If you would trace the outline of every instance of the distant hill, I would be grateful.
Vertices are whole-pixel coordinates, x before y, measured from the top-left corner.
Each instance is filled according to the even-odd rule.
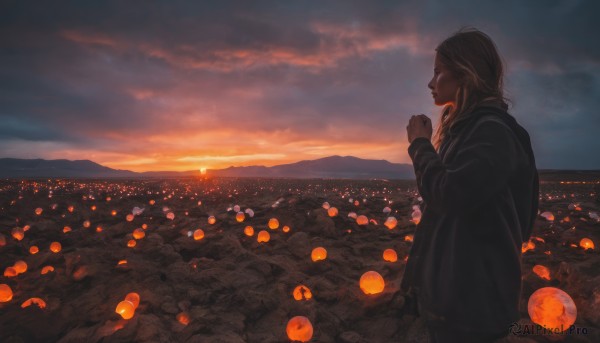
[[[64,159],[53,160],[35,159],[0,158],[0,177],[5,178],[26,178],[49,177],[82,178],[138,177],[138,173],[126,170],[118,170],[109,168],[88,160],[77,160],[73,161]]]
[[[362,159],[350,156],[337,156],[337,155],[314,160],[306,160],[288,164],[278,165],[270,167],[259,166],[237,167],[231,167],[224,169],[207,171],[208,175],[221,176],[225,176],[272,177],[309,178],[337,178],[360,179],[380,178],[389,179],[415,179],[413,166],[409,164],[392,163],[385,160],[370,160]]]
[[[385,160],[370,160],[349,156],[340,156],[337,155],[313,160],[305,160],[289,164],[278,165],[270,167],[260,166],[230,167],[223,169],[207,169],[207,176],[226,177],[255,177],[278,178],[330,178],[353,179],[415,179],[414,170],[411,164],[392,163]],[[170,178],[199,176],[198,170],[178,172],[172,171],[132,172],[134,171],[113,169],[88,160],[77,160],[73,161],[64,159],[52,160],[32,159],[0,158],[0,178],[151,178]],[[539,169],[540,180],[547,181],[600,181],[600,170],[565,170]]]
[[[289,164],[278,165],[270,167],[261,166],[231,167],[223,169],[207,169],[207,176],[228,177],[262,177],[285,178],[332,178],[365,179],[377,178],[392,179],[415,179],[413,168],[411,164],[392,163],[385,160],[369,160],[348,156],[337,156],[337,155],[314,160],[307,160]],[[126,170],[118,170],[109,168],[88,160],[57,160],[0,158],[0,178],[27,178],[50,177],[79,178],[120,178],[167,177],[182,177],[199,175],[197,170],[180,172],[164,171],[139,173]]]
[[[545,169],[541,169],[543,170],[538,170],[539,174],[540,180],[545,181],[600,181],[600,170],[563,170]]]

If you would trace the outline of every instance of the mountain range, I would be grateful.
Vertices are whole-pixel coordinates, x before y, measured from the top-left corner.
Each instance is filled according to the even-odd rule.
[[[415,180],[414,167],[410,164],[391,163],[385,160],[374,160],[362,159],[351,156],[340,156],[336,155],[314,160],[305,160],[288,164],[276,165],[271,167],[261,166],[230,167],[223,169],[207,169],[207,177],[254,177],[277,178],[309,178],[340,179],[400,179]],[[0,178],[172,178],[200,176],[199,170],[183,171],[163,171],[135,172],[127,170],[113,169],[88,160],[73,160],[60,159],[54,160],[32,159],[0,158]],[[590,181],[597,182],[600,178],[600,170],[570,170],[538,169],[541,179],[548,181],[567,180]]]
[[[371,179],[375,178],[388,179],[415,179],[414,170],[411,164],[392,163],[385,160],[370,160],[349,156],[340,156],[336,155],[314,160],[305,160],[288,164],[277,165],[269,167],[259,166],[230,167],[223,169],[208,169],[206,175],[212,177],[255,177],[278,178],[330,178],[353,179]],[[199,170],[177,172],[173,171],[136,172],[127,170],[113,169],[88,160],[70,160],[60,159],[56,160],[32,159],[0,158],[0,178],[43,178],[47,177],[76,178],[137,178],[154,177],[158,178],[199,176]]]

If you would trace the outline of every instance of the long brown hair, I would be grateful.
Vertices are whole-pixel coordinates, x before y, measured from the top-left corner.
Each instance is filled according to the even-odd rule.
[[[466,116],[482,103],[487,102],[493,102],[507,110],[509,100],[504,97],[503,84],[504,64],[492,39],[484,33],[474,28],[464,27],[437,46],[436,51],[441,62],[457,77],[460,85],[455,96],[454,104],[446,105],[442,110],[441,119],[434,138],[434,144],[437,150],[451,127],[462,118]]]

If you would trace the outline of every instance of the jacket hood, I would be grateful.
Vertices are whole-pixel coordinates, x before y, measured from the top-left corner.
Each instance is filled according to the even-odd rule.
[[[526,130],[517,123],[516,119],[497,103],[486,103],[477,107],[470,113],[465,116],[458,121],[450,128],[449,133],[452,136],[456,135],[466,126],[470,123],[476,122],[478,118],[485,114],[492,114],[502,120],[506,125],[512,129],[521,144],[531,159],[535,158],[534,157],[531,147],[530,138]]]

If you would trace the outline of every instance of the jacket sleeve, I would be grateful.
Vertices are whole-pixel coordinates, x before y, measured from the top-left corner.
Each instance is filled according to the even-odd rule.
[[[456,213],[465,213],[475,210],[479,205],[483,204],[494,194],[506,186],[509,178],[516,171],[518,158],[518,142],[511,129],[502,123],[494,120],[485,120],[480,122],[476,126],[457,148],[457,153],[448,165],[444,164],[431,143],[427,138],[418,138],[413,140],[408,149],[409,155],[413,161],[419,192],[430,209],[438,213],[449,211]]]
[[[537,212],[539,207],[539,175],[536,168],[534,168],[533,186],[531,211],[530,213],[529,220],[528,224],[522,232],[522,241],[524,242],[528,241],[531,237],[532,230],[535,224],[535,220],[537,216]],[[535,166],[535,161],[533,161],[533,165]]]

